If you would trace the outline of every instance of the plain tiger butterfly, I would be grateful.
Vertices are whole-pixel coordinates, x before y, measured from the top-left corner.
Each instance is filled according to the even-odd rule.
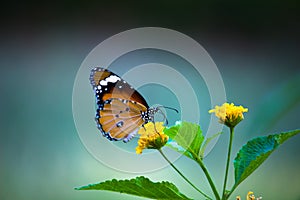
[[[122,140],[127,143],[137,132],[140,127],[149,122],[154,122],[154,117],[155,113],[160,112],[166,120],[164,113],[160,109],[160,107],[165,107],[179,112],[175,109],[163,106],[150,108],[141,94],[137,91],[124,80],[114,73],[106,69],[97,67],[92,70],[90,76],[90,82],[93,88],[96,98],[97,107],[95,120],[96,120],[98,128],[106,138],[113,141]]]

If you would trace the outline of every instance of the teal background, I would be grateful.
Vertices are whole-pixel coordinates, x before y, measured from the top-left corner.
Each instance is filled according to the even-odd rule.
[[[29,200],[34,199],[144,199],[127,195],[101,191],[75,191],[74,187],[115,178],[122,179],[145,175],[155,181],[166,180],[174,182],[184,194],[196,199],[202,198],[191,188],[170,168],[147,174],[127,174],[112,170],[94,159],[86,150],[78,137],[72,117],[72,91],[76,73],[87,54],[102,41],[111,36],[125,30],[138,27],[149,26],[165,27],[179,31],[198,41],[209,53],[221,72],[226,89],[228,100],[249,108],[249,113],[245,114],[245,120],[237,127],[233,150],[234,155],[247,140],[260,135],[299,128],[300,97],[300,72],[299,68],[300,32],[299,3],[295,1],[287,1],[283,3],[279,1],[247,1],[241,4],[235,1],[223,2],[195,2],[189,1],[183,4],[172,1],[137,3],[132,1],[121,3],[66,1],[55,3],[25,1],[21,3],[10,3],[2,6],[1,12],[0,79],[1,96],[0,101],[0,167],[0,199],[6,200],[15,199]],[[300,200],[300,159],[298,154],[300,150],[300,137],[297,136],[287,142],[275,152],[271,156],[258,170],[239,186],[233,196],[240,194],[243,198],[249,189],[266,199]],[[228,135],[224,133],[205,161],[220,190],[223,178],[225,162],[224,150],[228,142]],[[174,163],[188,177],[206,192],[211,192],[197,165],[186,158],[182,158]],[[157,97],[157,101],[166,97],[162,95]],[[233,175],[228,181],[233,184]],[[200,124],[206,127],[205,120]],[[190,73],[187,67],[186,74]]]

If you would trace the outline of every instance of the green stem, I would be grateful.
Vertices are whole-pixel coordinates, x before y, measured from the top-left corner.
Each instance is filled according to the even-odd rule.
[[[172,167],[184,180],[188,183],[196,190],[208,199],[211,200],[213,199],[199,189],[184,176],[171,162],[162,151],[163,150],[159,149],[158,150],[163,157]]]
[[[228,174],[230,160],[231,154],[232,143],[234,134],[234,127],[230,127],[230,138],[228,150],[227,159],[226,168],[224,181],[223,190],[222,196],[222,200],[226,200],[227,198],[226,193],[226,189]]]
[[[238,185],[234,185],[230,191],[227,196],[228,199],[230,196],[236,188]]]
[[[220,200],[220,197],[218,193],[214,183],[206,167],[201,159],[196,155],[190,151],[192,154],[194,158],[199,165],[202,169],[210,185],[216,199],[216,200]]]

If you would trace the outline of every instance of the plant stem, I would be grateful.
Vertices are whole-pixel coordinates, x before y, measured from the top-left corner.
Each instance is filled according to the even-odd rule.
[[[234,185],[230,191],[227,196],[228,199],[230,196],[236,188],[238,185]]]
[[[223,188],[222,199],[222,200],[226,200],[226,189],[228,174],[230,160],[231,154],[232,143],[234,134],[234,127],[230,127],[230,138],[228,150],[227,160],[226,167],[224,182]]]
[[[216,199],[216,200],[220,200],[220,197],[218,193],[214,183],[206,167],[203,162],[198,156],[193,153],[192,153],[193,157],[197,160],[196,161],[202,169],[210,185]],[[189,151],[191,152],[193,151]]]
[[[199,189],[184,176],[171,162],[162,151],[163,150],[159,149],[158,150],[163,157],[172,167],[184,180],[188,183],[196,190],[208,199],[211,200],[213,199]]]

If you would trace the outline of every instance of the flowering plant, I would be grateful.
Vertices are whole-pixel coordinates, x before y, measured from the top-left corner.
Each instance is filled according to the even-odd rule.
[[[138,132],[140,136],[136,149],[136,153],[140,154],[147,149],[157,149],[162,156],[179,175],[205,199],[228,200],[235,189],[265,161],[275,149],[288,139],[300,133],[300,129],[255,138],[247,142],[238,152],[234,160],[234,174],[235,182],[232,187],[228,190],[227,183],[229,165],[231,160],[231,153],[232,143],[234,136],[234,129],[244,118],[243,113],[248,112],[248,109],[241,106],[236,106],[232,103],[225,103],[221,106],[217,106],[208,113],[214,113],[221,123],[225,125],[229,128],[230,135],[224,179],[222,191],[218,191],[212,178],[203,160],[205,149],[207,145],[213,138],[221,133],[218,133],[210,138],[205,139],[199,125],[187,122],[179,122],[170,127],[164,127],[162,122],[150,122],[141,127]],[[179,191],[177,187],[172,183],[164,181],[162,182],[153,182],[146,178],[142,176],[129,180],[112,180],[76,188],[78,190],[106,190],[134,195],[154,199],[191,199]],[[161,149],[166,146],[178,152],[196,162],[202,170],[211,188],[212,194],[207,194],[197,187],[187,178],[181,172],[166,156]],[[256,198],[251,190],[246,197],[247,200],[256,200],[262,197]],[[235,199],[240,200],[240,195]]]

